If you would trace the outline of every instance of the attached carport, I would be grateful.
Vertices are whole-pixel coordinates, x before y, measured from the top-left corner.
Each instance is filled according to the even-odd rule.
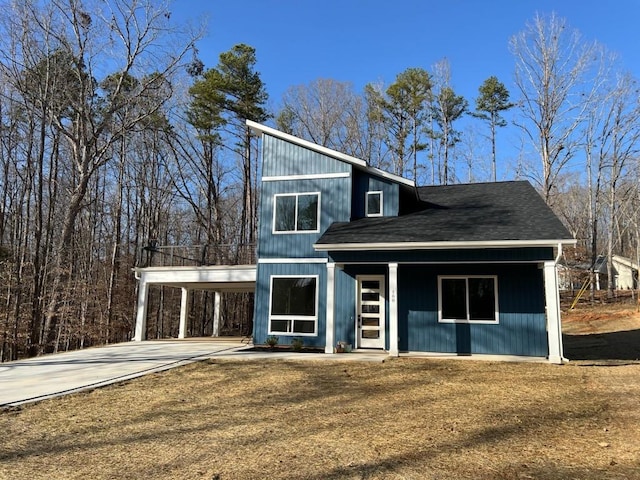
[[[217,266],[171,266],[138,268],[134,269],[135,275],[139,282],[136,322],[134,341],[141,341],[146,339],[146,329],[149,286],[154,285],[166,286],[180,288],[182,292],[181,299],[179,331],[178,338],[185,338],[190,294],[191,290],[212,290],[215,296],[214,301],[213,336],[217,336],[219,331],[221,299],[221,293],[229,292],[236,293],[250,293],[255,291],[256,277],[256,265]]]

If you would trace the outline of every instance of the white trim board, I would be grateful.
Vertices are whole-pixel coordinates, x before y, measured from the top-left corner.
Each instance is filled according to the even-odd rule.
[[[258,259],[258,264],[288,264],[311,263],[324,264],[328,263],[328,258],[323,258],[312,257],[308,258],[264,258]]]
[[[287,175],[275,176],[266,176],[262,177],[262,182],[287,181],[304,180],[325,179],[348,178],[352,175],[348,172],[333,172],[335,173],[313,174]]]

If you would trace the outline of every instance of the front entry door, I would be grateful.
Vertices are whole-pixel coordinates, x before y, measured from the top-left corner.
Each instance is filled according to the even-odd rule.
[[[365,275],[357,277],[357,348],[372,348],[385,349],[385,287],[384,283],[385,279],[384,275]]]

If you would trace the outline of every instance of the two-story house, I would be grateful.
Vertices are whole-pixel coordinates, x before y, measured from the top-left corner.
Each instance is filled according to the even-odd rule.
[[[545,357],[554,363],[563,360],[556,263],[564,245],[576,243],[567,230],[527,181],[419,187],[409,180],[371,167],[366,162],[253,122],[246,122],[262,139],[262,170],[258,256],[254,318],[254,344],[264,344],[268,336],[277,336],[280,344],[286,344],[296,337],[308,344],[332,353],[338,341],[352,344],[355,349],[381,349],[394,356],[402,352],[466,355],[504,355],[524,357]]]
[[[576,242],[532,186],[525,181],[418,187],[410,180],[370,167],[367,162],[250,121],[250,129],[261,137],[262,175],[260,183],[259,229],[257,266],[223,268],[216,266],[193,269],[136,269],[140,283],[135,341],[145,337],[147,288],[155,282],[183,288],[180,335],[184,337],[189,289],[204,285],[217,291],[232,288],[255,291],[253,333],[254,344],[264,344],[271,335],[283,346],[297,339],[332,354],[339,341],[351,344],[356,351],[381,350],[395,356],[401,353],[533,357],[560,363],[563,357],[556,264],[564,246]]]

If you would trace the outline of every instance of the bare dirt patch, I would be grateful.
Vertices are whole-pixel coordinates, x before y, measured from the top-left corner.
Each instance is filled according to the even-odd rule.
[[[381,363],[304,361],[203,362],[86,393],[72,395],[0,413],[0,479],[34,479],[382,479],[640,479],[640,364],[615,367],[437,360],[399,358]]]
[[[640,361],[640,312],[632,299],[623,298],[619,301],[613,301],[591,305],[585,302],[580,304],[574,309],[563,312],[562,321],[565,356],[573,360],[634,361]]]

